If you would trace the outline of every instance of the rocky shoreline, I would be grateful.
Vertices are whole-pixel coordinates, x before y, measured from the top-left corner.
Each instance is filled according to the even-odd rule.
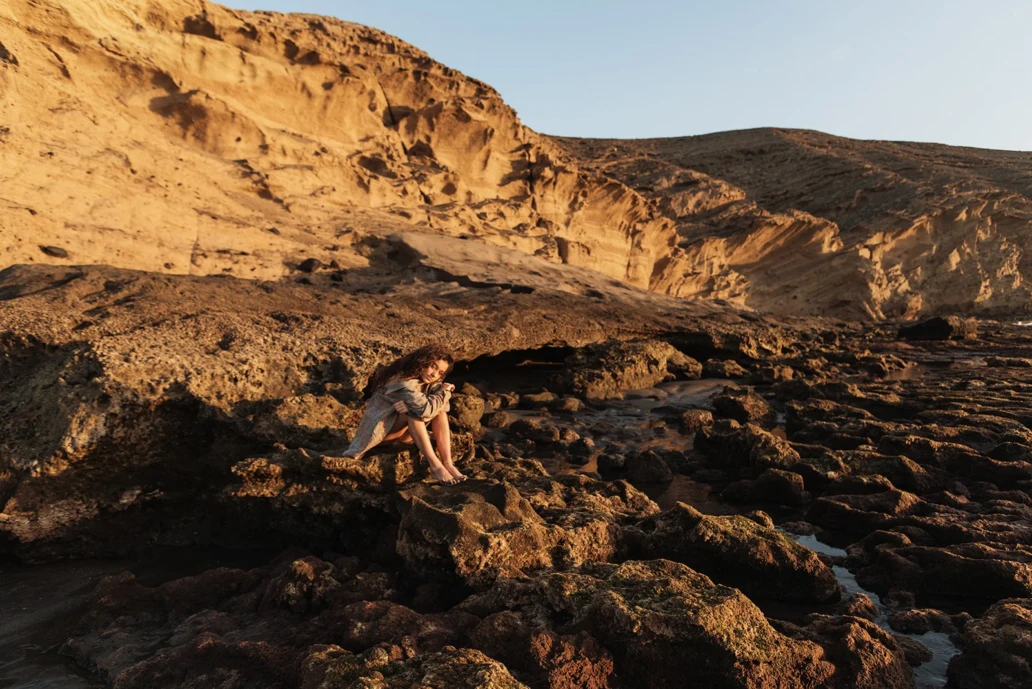
[[[158,544],[285,548],[267,564],[253,568],[222,567],[151,586],[127,572],[103,578],[61,652],[113,687],[684,687],[914,687],[914,671],[932,655],[912,635],[930,631],[948,635],[958,647],[944,683],[951,688],[1027,686],[1032,624],[1032,365],[1027,328],[1004,323],[952,321],[912,333],[897,326],[768,318],[717,303],[683,302],[627,290],[586,295],[560,290],[472,286],[385,273],[356,286],[317,273],[300,284],[159,276],[102,268],[17,268],[0,273],[3,364],[0,532],[4,554],[30,562],[128,552]],[[413,330],[456,343],[455,454],[471,480],[455,487],[430,484],[410,448],[387,448],[356,463],[337,454],[357,421],[365,377]],[[881,600],[881,610],[864,594],[845,595],[834,570],[844,568]],[[811,534],[846,551],[833,557],[802,547],[789,534]]]

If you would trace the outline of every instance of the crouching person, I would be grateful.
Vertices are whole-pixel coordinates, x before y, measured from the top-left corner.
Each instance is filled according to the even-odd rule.
[[[443,379],[454,362],[454,356],[441,344],[430,344],[417,349],[376,370],[368,383],[371,393],[355,435],[344,456],[359,458],[375,447],[386,442],[414,443],[428,464],[431,475],[442,483],[451,484],[466,480],[465,476],[453,464],[451,452],[451,434],[447,414],[454,386]]]

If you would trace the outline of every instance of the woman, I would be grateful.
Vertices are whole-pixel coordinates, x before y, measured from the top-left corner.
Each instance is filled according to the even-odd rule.
[[[450,408],[449,402],[454,386],[442,380],[455,359],[448,349],[439,344],[430,344],[417,349],[376,370],[370,380],[368,388],[372,393],[354,437],[344,455],[359,458],[381,442],[392,441],[415,444],[429,463],[431,475],[442,483],[453,484],[467,479],[453,464],[451,454],[451,437],[447,414]],[[436,453],[430,441],[428,425],[436,442]]]

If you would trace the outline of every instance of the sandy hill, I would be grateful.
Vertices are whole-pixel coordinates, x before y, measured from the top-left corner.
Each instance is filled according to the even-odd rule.
[[[912,317],[929,313],[956,312],[1003,316],[1029,312],[1028,278],[1032,263],[1026,249],[1032,236],[1032,154],[927,144],[852,140],[806,130],[759,129],[691,137],[645,140],[562,139],[563,145],[588,169],[624,182],[657,204],[664,216],[676,222],[680,241],[671,256],[687,269],[656,280],[653,289],[676,295],[722,297],[779,313],[824,314],[871,318]]]
[[[436,62],[420,50],[377,30],[325,17],[236,11],[197,0],[7,0],[0,9],[0,263],[104,264],[149,271],[274,279],[290,275],[309,257],[338,268],[366,267],[384,234],[420,232],[522,251],[542,261],[580,266],[636,286],[675,296],[722,298],[780,314],[884,318],[936,312],[1013,313],[1026,305],[1024,244],[1032,216],[1029,155],[909,144],[849,141],[811,132],[765,130],[656,141],[557,140],[530,131],[491,87]]]

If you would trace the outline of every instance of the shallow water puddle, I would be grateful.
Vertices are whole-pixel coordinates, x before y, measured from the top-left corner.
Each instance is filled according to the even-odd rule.
[[[878,611],[875,623],[890,633],[911,638],[921,643],[933,653],[932,659],[914,669],[916,687],[941,687],[946,685],[946,674],[948,663],[959,651],[947,634],[936,632],[928,632],[921,635],[900,633],[891,629],[888,623],[888,611],[882,604],[878,595],[863,588],[858,584],[854,575],[845,568],[836,565],[831,568],[845,592],[845,598],[857,593],[864,593],[873,601]],[[798,535],[782,532],[804,546],[814,551],[836,557],[846,557],[846,550],[826,545],[811,535]]]

